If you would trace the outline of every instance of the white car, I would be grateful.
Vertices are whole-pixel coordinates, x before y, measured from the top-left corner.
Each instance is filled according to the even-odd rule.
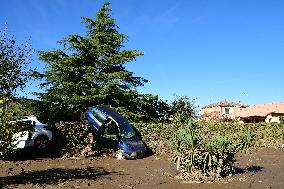
[[[10,123],[22,122],[23,123],[29,124],[30,127],[32,127],[32,132],[26,131],[19,132],[13,135],[13,139],[12,146],[18,149],[29,147],[35,147],[39,149],[43,149],[46,148],[52,139],[52,132],[49,128],[47,124],[44,124],[38,121],[37,117],[33,115],[29,115],[31,116],[25,116],[21,119],[17,121],[11,121]]]

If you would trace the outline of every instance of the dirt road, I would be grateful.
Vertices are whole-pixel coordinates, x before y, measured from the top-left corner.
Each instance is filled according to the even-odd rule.
[[[63,159],[57,158],[40,158],[32,160],[10,161],[0,161],[0,182],[3,188],[98,188],[177,188],[184,188],[191,189],[195,188],[204,189],[247,188],[258,189],[265,188],[279,189],[284,188],[284,149],[261,149],[249,155],[238,157],[236,167],[237,174],[231,177],[226,178],[224,181],[216,183],[192,183],[184,182],[175,178],[176,172],[175,167],[168,162],[166,156],[152,156],[139,160],[125,160],[119,161],[111,157],[97,158]]]

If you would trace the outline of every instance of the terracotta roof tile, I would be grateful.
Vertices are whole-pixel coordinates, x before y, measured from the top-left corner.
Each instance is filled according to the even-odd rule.
[[[220,101],[216,103],[210,104],[206,106],[202,107],[202,109],[206,108],[217,107],[221,106],[222,107],[247,107],[247,106],[241,103],[237,102],[232,102],[226,100],[226,99],[221,101]]]
[[[284,102],[274,102],[276,103],[264,104],[252,105],[248,107],[243,109],[239,112],[238,112],[237,116],[240,117],[246,117],[259,116],[264,117],[272,113],[284,113]]]

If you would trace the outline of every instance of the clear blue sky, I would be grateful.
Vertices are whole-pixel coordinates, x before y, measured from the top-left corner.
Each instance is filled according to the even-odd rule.
[[[173,94],[186,95],[193,99],[197,97],[197,105],[203,105],[224,99],[243,102],[248,104],[265,103],[276,101],[284,101],[284,81],[283,77],[284,67],[284,0],[154,0],[113,0],[111,1],[112,14],[120,28],[121,32],[128,35],[130,40],[125,46],[130,49],[139,49],[146,54],[142,57],[138,58],[136,62],[128,63],[127,68],[135,73],[151,81],[139,90],[143,92],[157,94],[164,99],[173,99]],[[21,40],[31,36],[31,43],[36,50],[50,50],[58,47],[57,41],[70,34],[84,34],[84,27],[81,23],[80,16],[93,17],[105,1],[99,0],[50,0],[46,1],[30,0],[2,0],[1,4],[0,19],[0,28],[4,27],[6,21],[9,25],[9,31]],[[33,64],[41,67],[35,57]],[[34,86],[30,87],[29,91],[35,90]]]

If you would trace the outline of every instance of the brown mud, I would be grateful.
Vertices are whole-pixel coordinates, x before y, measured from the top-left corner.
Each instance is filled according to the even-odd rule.
[[[237,162],[235,166],[236,174],[225,178],[222,182],[208,183],[192,183],[183,181],[176,178],[177,173],[174,166],[167,160],[167,156],[152,156],[137,160],[123,160],[119,161],[114,158],[109,157],[87,158],[71,158],[67,159],[59,158],[46,158],[26,159],[10,161],[0,161],[0,188],[77,188],[117,188],[159,188],[163,189],[172,188],[182,188],[191,189],[195,188],[204,189],[224,189],[228,188],[245,189],[251,188],[252,189],[279,189],[284,188],[284,149],[278,149],[267,148],[263,149],[259,149],[248,155],[237,156]]]

